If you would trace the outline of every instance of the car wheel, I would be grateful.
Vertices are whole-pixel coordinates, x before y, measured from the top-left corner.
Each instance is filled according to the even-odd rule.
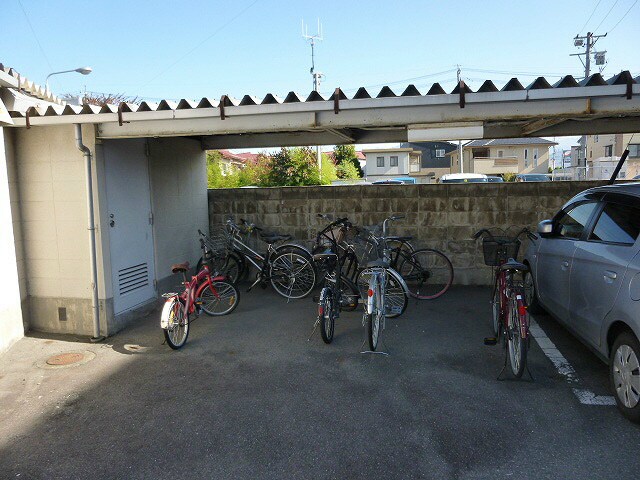
[[[530,270],[524,273],[523,284],[526,302],[528,307],[528,311],[533,314],[542,313],[543,309],[539,302],[534,280]]]
[[[614,396],[618,407],[624,416],[636,423],[640,423],[640,344],[635,336],[629,332],[622,332],[616,339],[611,350],[610,362],[609,367],[611,384],[614,392]]]

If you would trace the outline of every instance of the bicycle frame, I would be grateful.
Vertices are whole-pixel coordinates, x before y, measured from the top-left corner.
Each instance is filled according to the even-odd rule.
[[[224,280],[225,277],[221,275],[212,278],[208,267],[204,265],[201,271],[191,278],[191,280],[187,281],[186,276],[183,274],[185,290],[182,293],[171,296],[178,296],[183,300],[184,304],[183,310],[187,319],[189,314],[195,313],[196,307],[200,302],[201,295],[205,288],[209,287],[212,293],[217,297],[219,296],[213,284],[214,281]]]

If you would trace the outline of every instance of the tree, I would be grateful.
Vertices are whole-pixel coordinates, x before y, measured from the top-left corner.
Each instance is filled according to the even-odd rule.
[[[289,148],[283,148],[278,152],[271,155],[271,162],[269,176],[269,182],[270,186],[294,186],[313,185],[319,183],[315,153],[308,147]]]
[[[103,106],[107,104],[118,105],[123,102],[131,103],[135,103],[139,100],[138,97],[127,96],[123,93],[116,93],[86,92],[82,92],[78,95],[70,93],[62,95],[62,99],[68,102],[75,102],[78,97],[83,105],[87,104],[92,105]]]
[[[354,145],[336,145],[333,150],[335,163],[338,168],[338,178],[359,178],[363,177],[364,173],[357,158]],[[354,170],[357,174],[357,176],[353,176]],[[352,164],[353,168],[348,167]],[[352,175],[350,176],[342,176],[344,175]]]

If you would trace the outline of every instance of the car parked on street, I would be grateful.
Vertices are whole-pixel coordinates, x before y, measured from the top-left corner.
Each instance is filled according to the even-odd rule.
[[[487,181],[490,183],[500,183],[504,182],[504,181],[503,177],[499,176],[487,176]]]
[[[517,174],[515,181],[518,182],[543,182],[550,181],[549,177],[545,174]]]
[[[591,188],[575,196],[550,220],[543,220],[538,226],[539,239],[531,242],[525,255],[525,262],[531,269],[525,276],[525,291],[532,314],[541,307],[545,309],[608,364],[611,384],[618,407],[626,417],[640,423],[640,291],[640,182]]]

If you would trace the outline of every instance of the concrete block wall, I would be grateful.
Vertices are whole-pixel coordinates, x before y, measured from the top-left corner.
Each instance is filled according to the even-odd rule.
[[[209,218],[211,227],[219,225],[230,215],[236,218],[245,218],[274,231],[293,234],[298,240],[310,241],[327,222],[317,217],[317,213],[327,213],[338,217],[345,216],[357,225],[373,225],[393,214],[405,214],[406,218],[393,224],[391,234],[413,236],[415,246],[436,248],[447,254],[455,267],[455,284],[470,285],[491,284],[491,269],[484,265],[481,248],[471,237],[477,230],[487,227],[527,227],[534,229],[539,221],[552,217],[565,202],[578,192],[605,182],[543,182],[539,183],[522,183],[340,186],[223,189],[209,189]]]

